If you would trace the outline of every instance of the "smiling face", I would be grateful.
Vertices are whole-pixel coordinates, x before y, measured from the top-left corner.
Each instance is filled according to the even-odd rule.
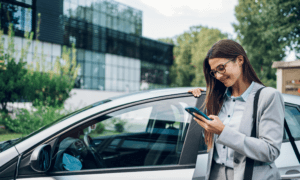
[[[238,82],[243,80],[242,63],[243,65],[243,56],[238,56],[235,60],[228,62],[231,59],[223,58],[217,58],[209,59],[209,63],[211,70],[216,70],[217,67],[226,63],[225,68],[226,69],[225,73],[222,74],[217,72],[216,74],[215,72],[215,78],[221,82],[227,87],[231,87],[232,86]]]

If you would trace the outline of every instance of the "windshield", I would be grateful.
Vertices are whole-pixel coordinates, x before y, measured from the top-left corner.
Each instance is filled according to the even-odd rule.
[[[111,99],[107,99],[102,101],[101,101],[85,107],[79,110],[73,112],[63,117],[58,119],[47,125],[42,127],[39,129],[33,132],[26,136],[19,138],[2,142],[0,142],[0,153],[21,142],[42,131],[50,127],[67,119],[71,117],[87,110],[92,108],[103,104],[108,102],[112,101]]]

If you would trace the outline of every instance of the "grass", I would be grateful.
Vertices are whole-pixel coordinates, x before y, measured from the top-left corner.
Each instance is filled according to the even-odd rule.
[[[3,141],[4,141],[12,139],[16,139],[17,138],[22,137],[22,134],[10,133],[12,134],[0,134],[0,142]]]

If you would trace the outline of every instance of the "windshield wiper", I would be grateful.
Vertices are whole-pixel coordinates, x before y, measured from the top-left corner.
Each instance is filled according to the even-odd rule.
[[[0,144],[0,153],[9,148],[11,144],[20,139],[21,138],[16,138],[18,139],[9,140],[4,142]]]

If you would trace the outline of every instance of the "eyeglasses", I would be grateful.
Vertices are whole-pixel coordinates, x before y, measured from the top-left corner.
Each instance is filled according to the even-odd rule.
[[[229,62],[234,60],[236,58],[232,58],[234,59],[231,59],[225,63],[216,67],[216,70],[212,70],[210,71],[210,75],[215,78],[216,71],[217,72],[221,74],[224,74],[226,71],[225,65]]]

